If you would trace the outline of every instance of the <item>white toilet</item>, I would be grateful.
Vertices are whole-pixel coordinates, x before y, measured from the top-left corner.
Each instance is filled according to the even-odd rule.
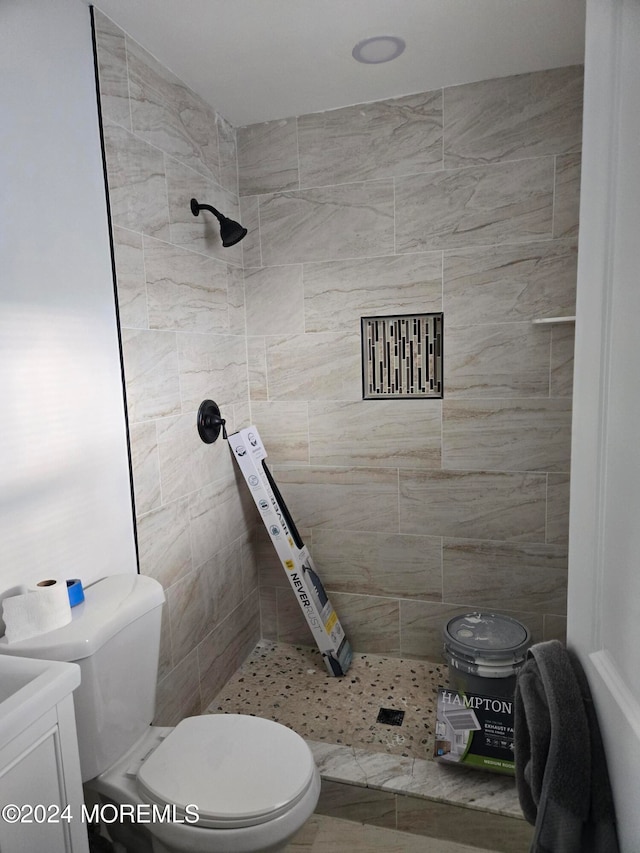
[[[77,662],[81,669],[81,684],[74,694],[80,758],[86,797],[100,803],[102,813],[121,816],[122,805],[138,819],[135,823],[104,821],[117,849],[138,853],[254,853],[280,850],[314,812],[320,792],[320,778],[309,747],[299,735],[278,723],[252,716],[209,714],[185,719],[174,728],[153,727],[163,591],[161,585],[149,577],[130,574],[106,577],[85,589],[85,602],[73,608],[71,624],[25,641],[9,644],[2,637],[0,652],[36,658]]]

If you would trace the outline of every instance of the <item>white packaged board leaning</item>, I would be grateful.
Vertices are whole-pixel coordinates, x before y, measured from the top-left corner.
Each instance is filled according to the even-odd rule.
[[[352,658],[352,650],[335,611],[316,572],[310,553],[302,541],[285,503],[269,470],[263,461],[268,457],[256,426],[251,426],[228,436],[229,444],[283,567],[330,674],[334,676],[342,676],[348,671]]]

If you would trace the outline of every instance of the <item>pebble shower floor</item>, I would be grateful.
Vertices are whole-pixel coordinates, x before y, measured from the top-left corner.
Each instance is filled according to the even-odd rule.
[[[208,708],[209,713],[240,713],[257,715],[286,725],[308,740],[321,741],[421,759],[430,759],[433,748],[437,687],[448,685],[447,666],[432,662],[355,653],[349,673],[340,679],[328,675],[319,652],[313,648],[261,640],[243,665],[232,677]],[[401,725],[388,725],[377,720],[381,708],[404,712]]]

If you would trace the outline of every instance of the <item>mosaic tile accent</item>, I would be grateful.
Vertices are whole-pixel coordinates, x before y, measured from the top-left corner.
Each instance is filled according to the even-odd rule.
[[[363,376],[363,399],[408,399],[429,397],[443,398],[443,313],[438,313],[369,317],[361,317],[362,366]]]

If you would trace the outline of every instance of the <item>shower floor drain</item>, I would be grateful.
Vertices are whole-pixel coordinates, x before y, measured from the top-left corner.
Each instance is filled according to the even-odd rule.
[[[405,712],[402,711],[384,708],[380,708],[376,722],[393,726],[401,726],[402,724]]]

